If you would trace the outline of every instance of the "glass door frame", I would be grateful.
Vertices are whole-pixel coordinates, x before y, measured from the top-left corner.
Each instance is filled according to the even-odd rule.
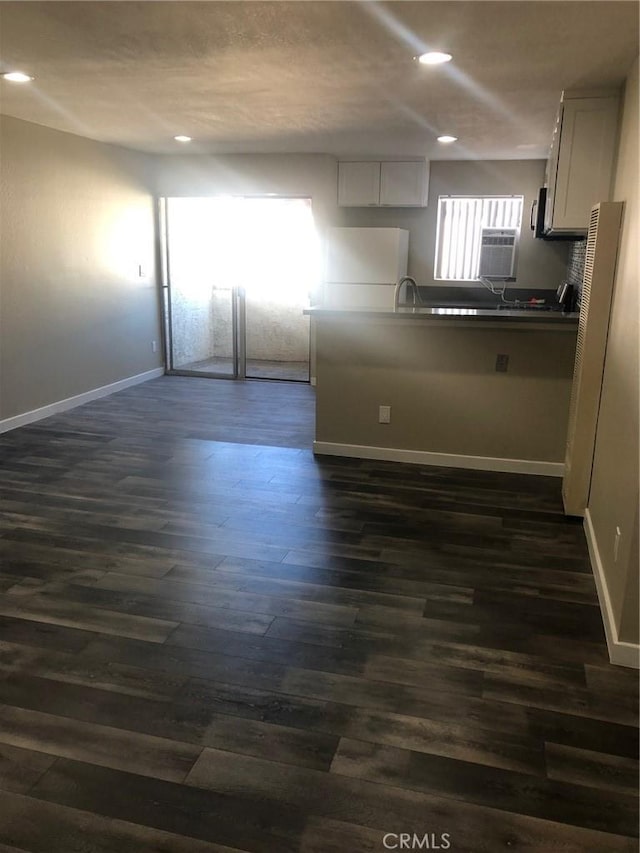
[[[162,324],[165,364],[165,374],[170,375],[235,380],[250,379],[263,382],[261,377],[247,376],[247,300],[245,286],[235,285],[230,288],[219,288],[220,291],[229,290],[231,297],[232,366],[232,372],[193,370],[175,366],[173,348],[173,327],[170,268],[170,253],[168,196],[158,196],[156,210],[158,226],[158,254],[159,258]],[[285,381],[308,385],[311,380],[311,336],[309,336],[309,351],[307,360],[309,365],[309,374],[307,380],[284,378],[280,380],[270,378],[264,381]],[[268,198],[271,196],[254,196],[248,195],[243,198]],[[310,198],[307,196],[292,196],[282,198]]]
[[[244,288],[237,285],[229,289],[231,296],[232,364],[232,373],[226,373],[215,371],[191,370],[175,366],[173,352],[173,333],[170,264],[169,221],[167,199],[161,196],[158,200],[158,214],[161,264],[160,262],[161,306],[163,318],[163,327],[165,358],[165,374],[174,375],[237,380],[246,378],[246,301]]]

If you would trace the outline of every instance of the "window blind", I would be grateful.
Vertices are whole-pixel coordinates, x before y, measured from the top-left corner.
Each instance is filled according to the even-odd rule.
[[[438,206],[438,219],[434,279],[439,280],[454,280],[467,281],[477,279],[479,267],[482,228],[520,228],[523,205],[523,196],[495,197],[478,197],[440,196]]]

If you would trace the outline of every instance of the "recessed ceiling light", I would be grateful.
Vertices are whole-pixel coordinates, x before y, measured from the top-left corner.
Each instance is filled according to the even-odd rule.
[[[448,135],[443,135],[438,137],[437,136],[437,141],[441,143],[446,143],[444,144],[456,142],[458,138],[454,136]]]
[[[193,140],[192,139],[192,138],[188,136],[184,135],[178,135],[174,137],[175,140],[182,143],[187,143]]]
[[[20,83],[24,83],[32,81],[34,78],[31,76],[19,71],[14,71],[12,72],[7,72],[2,74],[3,79],[11,82]]]
[[[430,51],[419,56],[418,60],[421,64],[434,65],[445,63],[452,59],[452,55],[448,53],[437,51]]]

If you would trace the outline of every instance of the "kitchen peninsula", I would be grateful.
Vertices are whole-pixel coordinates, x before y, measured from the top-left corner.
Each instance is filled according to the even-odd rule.
[[[409,307],[396,309],[374,308],[344,309],[308,308],[314,324],[316,339],[316,420],[315,453],[502,471],[562,475],[578,315],[549,311]],[[389,423],[379,423],[386,415],[385,407],[390,407]]]

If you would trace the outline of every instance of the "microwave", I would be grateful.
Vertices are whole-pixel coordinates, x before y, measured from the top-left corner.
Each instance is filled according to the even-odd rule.
[[[538,197],[532,203],[530,217],[530,226],[535,238],[544,238],[544,225],[547,191],[547,187],[543,187],[539,190]]]

